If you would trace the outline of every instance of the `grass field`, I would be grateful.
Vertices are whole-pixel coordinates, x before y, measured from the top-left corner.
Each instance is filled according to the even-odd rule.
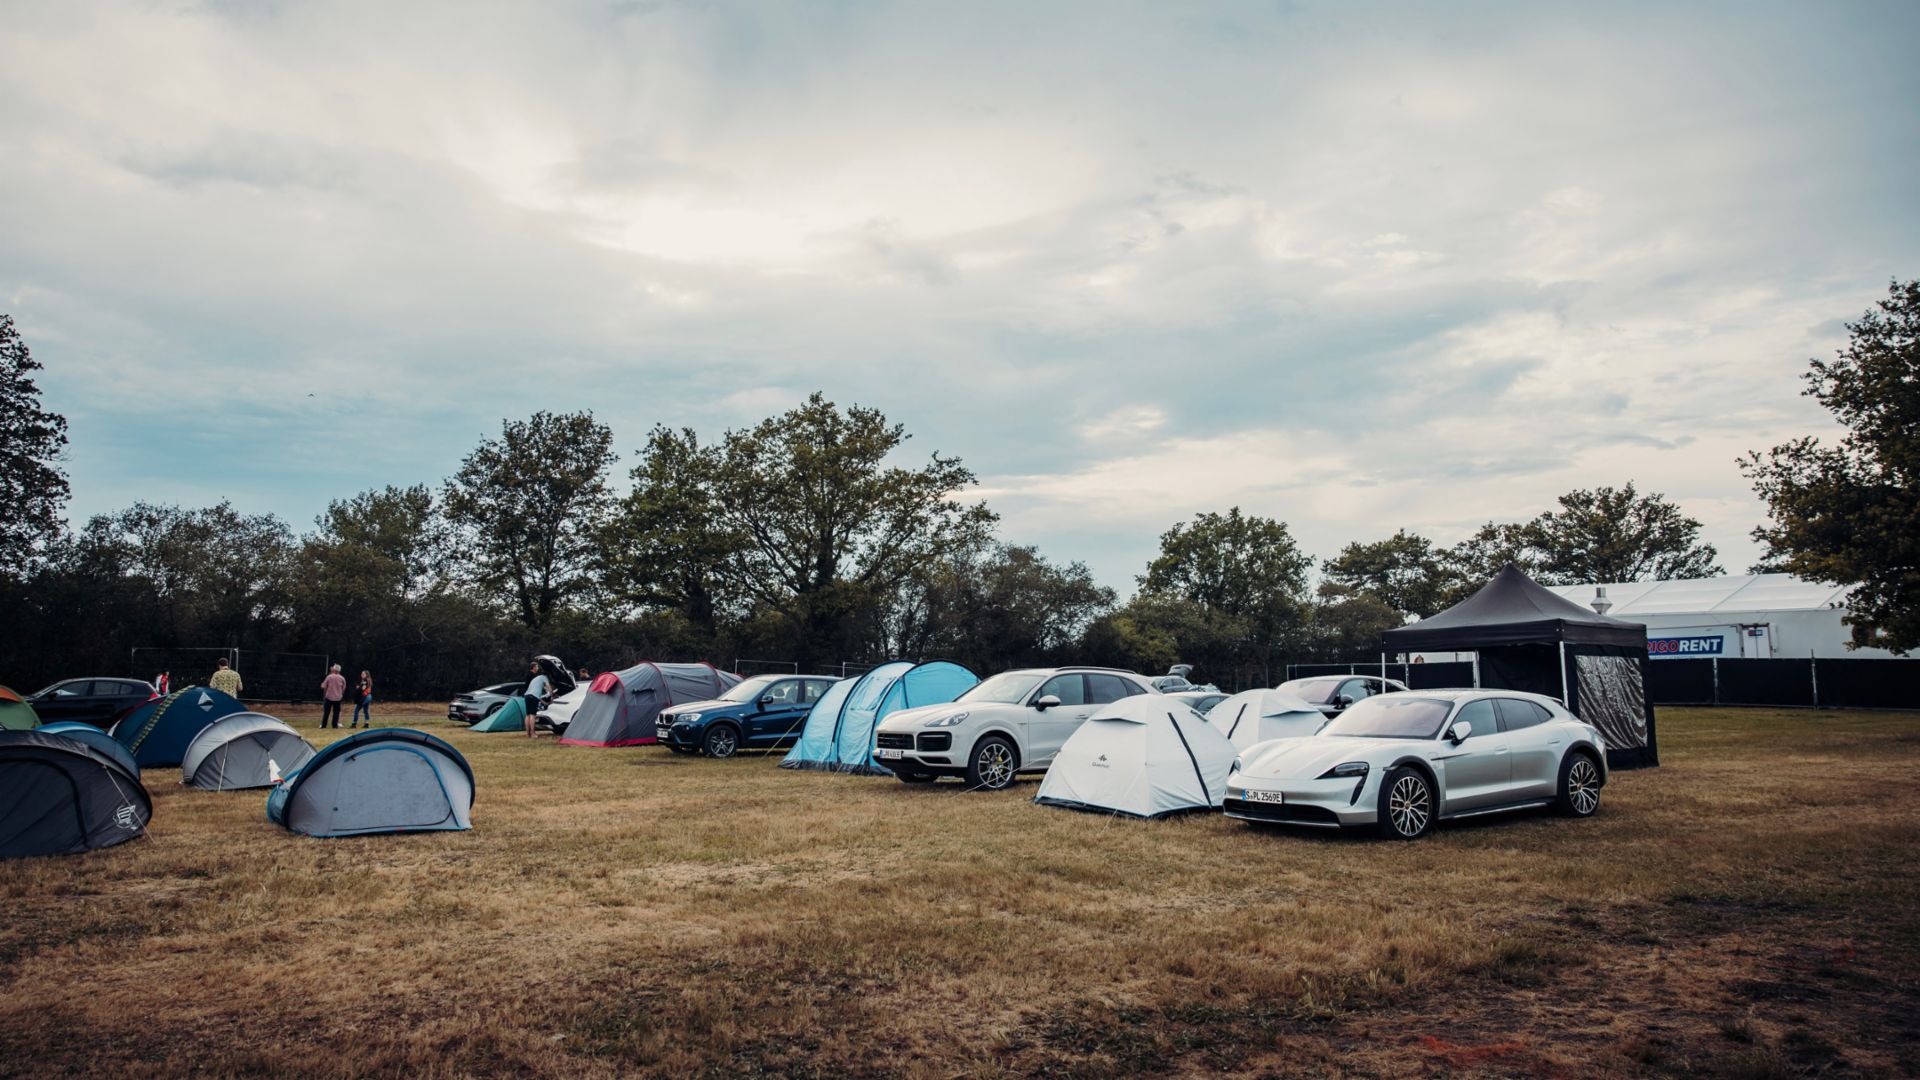
[[[429,705],[383,709],[381,719],[441,733],[468,755],[479,782],[472,832],[326,841],[296,837],[265,822],[263,794],[182,790],[176,770],[148,770],[157,809],[148,839],[83,857],[0,863],[0,1075],[476,1075],[1112,1076],[1118,1074],[1285,1076],[1891,1076],[1920,1074],[1920,799],[1920,716],[1890,714],[1664,709],[1662,769],[1616,775],[1594,820],[1517,816],[1444,829],[1422,844],[1256,829],[1214,815],[1142,823],[1033,806],[1034,781],[998,795],[776,769],[768,758],[705,761],[654,749],[592,750],[463,731]]]

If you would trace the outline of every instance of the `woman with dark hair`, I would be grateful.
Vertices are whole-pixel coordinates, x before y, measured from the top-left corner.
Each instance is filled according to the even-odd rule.
[[[352,718],[351,727],[358,727],[362,715],[366,717],[368,729],[372,727],[371,706],[373,698],[373,682],[368,671],[364,670],[360,673],[355,711]]]

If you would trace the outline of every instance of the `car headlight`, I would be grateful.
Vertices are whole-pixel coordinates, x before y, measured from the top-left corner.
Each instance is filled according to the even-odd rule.
[[[671,719],[675,722],[685,721],[690,723],[700,721],[702,714],[698,712],[689,713],[676,715]]]
[[[926,727],[952,727],[957,726],[966,720],[970,714],[964,711],[926,722]]]
[[[1363,777],[1368,774],[1370,767],[1367,762],[1348,762],[1334,766],[1321,775],[1318,779],[1330,779]]]

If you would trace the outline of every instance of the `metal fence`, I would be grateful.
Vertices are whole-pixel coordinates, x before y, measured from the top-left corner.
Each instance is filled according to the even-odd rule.
[[[735,673],[747,676],[772,673],[779,674],[799,674],[799,666],[797,662],[791,661],[767,660],[736,658],[731,670]]]
[[[128,674],[157,685],[162,674],[167,675],[170,686],[176,690],[191,685],[205,685],[216,669],[218,660],[224,659],[237,668],[237,650],[223,647],[139,647],[131,650],[131,665]]]
[[[327,654],[278,652],[220,647],[138,647],[131,650],[131,675],[153,682],[166,672],[171,689],[207,684],[222,658],[241,676],[243,684],[242,697],[252,701],[295,702],[318,700],[320,683],[326,674],[330,663]]]
[[[1466,688],[1474,685],[1473,663],[1469,662],[1406,663],[1389,663],[1383,666],[1377,661],[1369,663],[1364,661],[1344,664],[1300,664],[1287,666],[1287,679],[1350,674],[1384,676],[1399,681],[1413,689]]]

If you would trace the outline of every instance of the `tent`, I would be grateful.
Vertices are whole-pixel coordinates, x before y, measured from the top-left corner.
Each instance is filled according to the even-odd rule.
[[[892,774],[874,758],[875,731],[879,722],[892,713],[907,708],[951,702],[980,682],[978,676],[962,665],[948,661],[913,662],[893,661],[832,685],[809,710],[798,741],[781,764],[782,768],[823,770],[885,776]]]
[[[39,719],[35,711],[18,693],[4,686],[0,686],[0,730],[28,730],[39,726]]]
[[[656,742],[656,718],[661,710],[670,705],[713,699],[742,680],[738,675],[719,671],[705,663],[683,664],[645,662],[623,671],[603,673],[594,679],[559,744],[607,747],[652,744]]]
[[[1207,720],[1239,750],[1244,750],[1257,743],[1272,739],[1311,736],[1326,723],[1327,717],[1317,708],[1290,691],[1271,689],[1254,689],[1234,695],[1218,703],[1206,715]]]
[[[0,858],[78,853],[119,844],[142,835],[152,815],[152,803],[136,772],[129,772],[120,761],[75,738],[36,731],[0,731]]]
[[[193,687],[148,702],[136,708],[115,724],[110,734],[132,753],[142,767],[179,765],[183,760],[188,745],[199,731],[217,719],[247,710],[239,701],[219,690]]]
[[[37,731],[48,734],[57,734],[83,742],[111,758],[130,774],[137,777],[140,773],[139,766],[131,754],[113,738],[96,726],[80,721],[63,721],[41,726]]]
[[[1227,737],[1198,714],[1159,695],[1138,695],[1100,706],[1064,743],[1042,780],[1035,801],[1042,804],[1153,819],[1174,812],[1220,808],[1236,749]]]
[[[413,729],[385,728],[361,731],[319,750],[302,768],[273,788],[267,800],[267,818],[299,834],[320,837],[470,829],[474,784],[472,769],[455,748],[434,736]]]
[[[254,712],[243,712],[224,717],[196,733],[185,752],[182,764],[182,783],[206,790],[234,790],[269,787],[300,769],[315,754],[314,748],[293,728],[277,718]]]
[[[526,713],[524,696],[518,694],[509,697],[505,703],[491,714],[470,725],[469,730],[480,732],[518,731],[524,733]]]
[[[1538,585],[1511,563],[1468,599],[1429,618],[1382,633],[1383,653],[1475,652],[1475,686],[1532,692],[1561,700],[1570,711],[1599,730],[1607,743],[1609,764],[1617,768],[1658,764],[1654,716],[1645,685],[1648,661],[1646,626],[1599,614]]]

